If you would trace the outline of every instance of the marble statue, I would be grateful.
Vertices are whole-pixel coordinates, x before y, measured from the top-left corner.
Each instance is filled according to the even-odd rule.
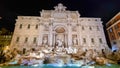
[[[64,6],[62,5],[64,4],[59,3],[58,6],[56,6],[54,7],[56,11],[62,12],[60,11],[65,11],[66,7]]]
[[[72,47],[67,48],[66,50],[68,54],[73,53],[73,51]]]
[[[59,38],[56,42],[57,42],[57,46],[60,47],[64,44],[62,42]]]
[[[47,39],[48,38],[44,37],[43,42],[44,45],[47,45]]]
[[[73,45],[77,45],[77,39],[75,37],[73,40]]]

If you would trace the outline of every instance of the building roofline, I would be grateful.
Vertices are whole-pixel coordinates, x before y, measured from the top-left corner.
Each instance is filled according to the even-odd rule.
[[[120,22],[120,20],[117,21],[117,22],[107,28],[107,31],[109,29]]]
[[[109,20],[106,24],[107,25],[114,19],[119,15],[120,15],[120,12],[118,12],[113,18]]]

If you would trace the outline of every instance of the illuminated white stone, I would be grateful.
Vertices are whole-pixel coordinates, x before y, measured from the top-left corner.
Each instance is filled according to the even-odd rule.
[[[58,4],[58,6],[55,6],[55,10],[43,10],[39,13],[42,15],[38,16],[18,16],[18,18],[16,20],[15,28],[13,36],[11,43],[11,46],[12,48],[16,48],[20,50],[23,50],[24,47],[27,51],[28,50],[32,48],[39,49],[42,47],[53,47],[53,48],[57,46],[65,48],[69,48],[70,46],[72,50],[73,47],[78,48],[76,49],[73,49],[76,54],[76,50],[80,48],[84,51],[90,49],[96,50],[97,51],[101,51],[102,49],[106,49],[108,48],[105,37],[103,29],[103,27],[102,23],[101,18],[96,18],[80,17],[80,15],[78,11],[72,11],[66,10],[66,7],[61,4]],[[35,36],[37,38],[35,43],[34,44],[35,39],[34,41]],[[25,38],[29,38],[26,41],[25,43]],[[20,29],[20,24],[22,24],[22,26]],[[17,37],[19,37],[19,40],[17,40]],[[28,29],[28,27],[29,23],[30,25]],[[71,53],[68,49],[67,51]],[[37,27],[36,25],[38,25],[38,29]],[[100,40],[101,38],[101,42],[100,44]],[[59,44],[58,42],[59,39]]]

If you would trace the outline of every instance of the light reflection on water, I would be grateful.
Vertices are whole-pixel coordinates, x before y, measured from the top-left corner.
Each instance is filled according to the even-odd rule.
[[[54,64],[47,64],[43,65],[39,65],[27,66],[1,66],[0,68],[90,68],[88,67],[83,67],[85,66],[82,67],[78,65],[74,65],[70,64],[68,65],[64,65],[60,64],[62,65]],[[120,65],[114,65],[108,66],[102,65],[104,66],[96,66],[93,68],[120,68]]]

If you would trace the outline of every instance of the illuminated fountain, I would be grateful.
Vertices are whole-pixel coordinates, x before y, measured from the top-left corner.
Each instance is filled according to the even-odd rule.
[[[37,16],[18,16],[18,18],[16,21],[15,29],[13,37],[10,45],[11,49],[15,48],[22,53],[18,59],[16,60],[20,61],[17,63],[24,65],[32,65],[37,64],[39,65],[44,63],[48,64],[61,65],[66,65],[70,66],[74,65],[78,66],[89,65],[91,65],[95,63],[92,61],[102,62],[97,60],[103,60],[104,55],[108,54],[109,49],[107,46],[107,45],[103,29],[102,22],[100,18],[96,18],[80,17],[80,15],[78,11],[70,11],[65,9],[67,8],[60,3],[58,6],[54,6],[55,10],[42,10],[40,16],[36,17]],[[31,51],[31,49],[33,49],[36,51]],[[102,57],[102,58],[99,57],[103,56]],[[28,27],[27,29],[25,28]]]
[[[85,63],[84,59],[79,60],[75,60],[75,58],[70,55],[75,54],[79,51],[75,48],[71,47],[65,48],[63,48],[59,46],[55,48],[51,48],[47,47],[48,48],[44,47],[40,49],[42,50],[34,52],[35,51],[33,51],[28,54],[29,55],[19,56],[20,55],[16,56],[15,60],[18,60],[20,65],[24,65],[35,66],[41,66],[42,64],[42,67],[45,63],[47,66],[62,67],[67,66],[72,67],[73,66],[78,67],[82,66],[83,67],[87,66],[87,68],[91,67],[94,68],[94,66],[92,66],[85,64]],[[11,64],[10,62],[9,64]]]

